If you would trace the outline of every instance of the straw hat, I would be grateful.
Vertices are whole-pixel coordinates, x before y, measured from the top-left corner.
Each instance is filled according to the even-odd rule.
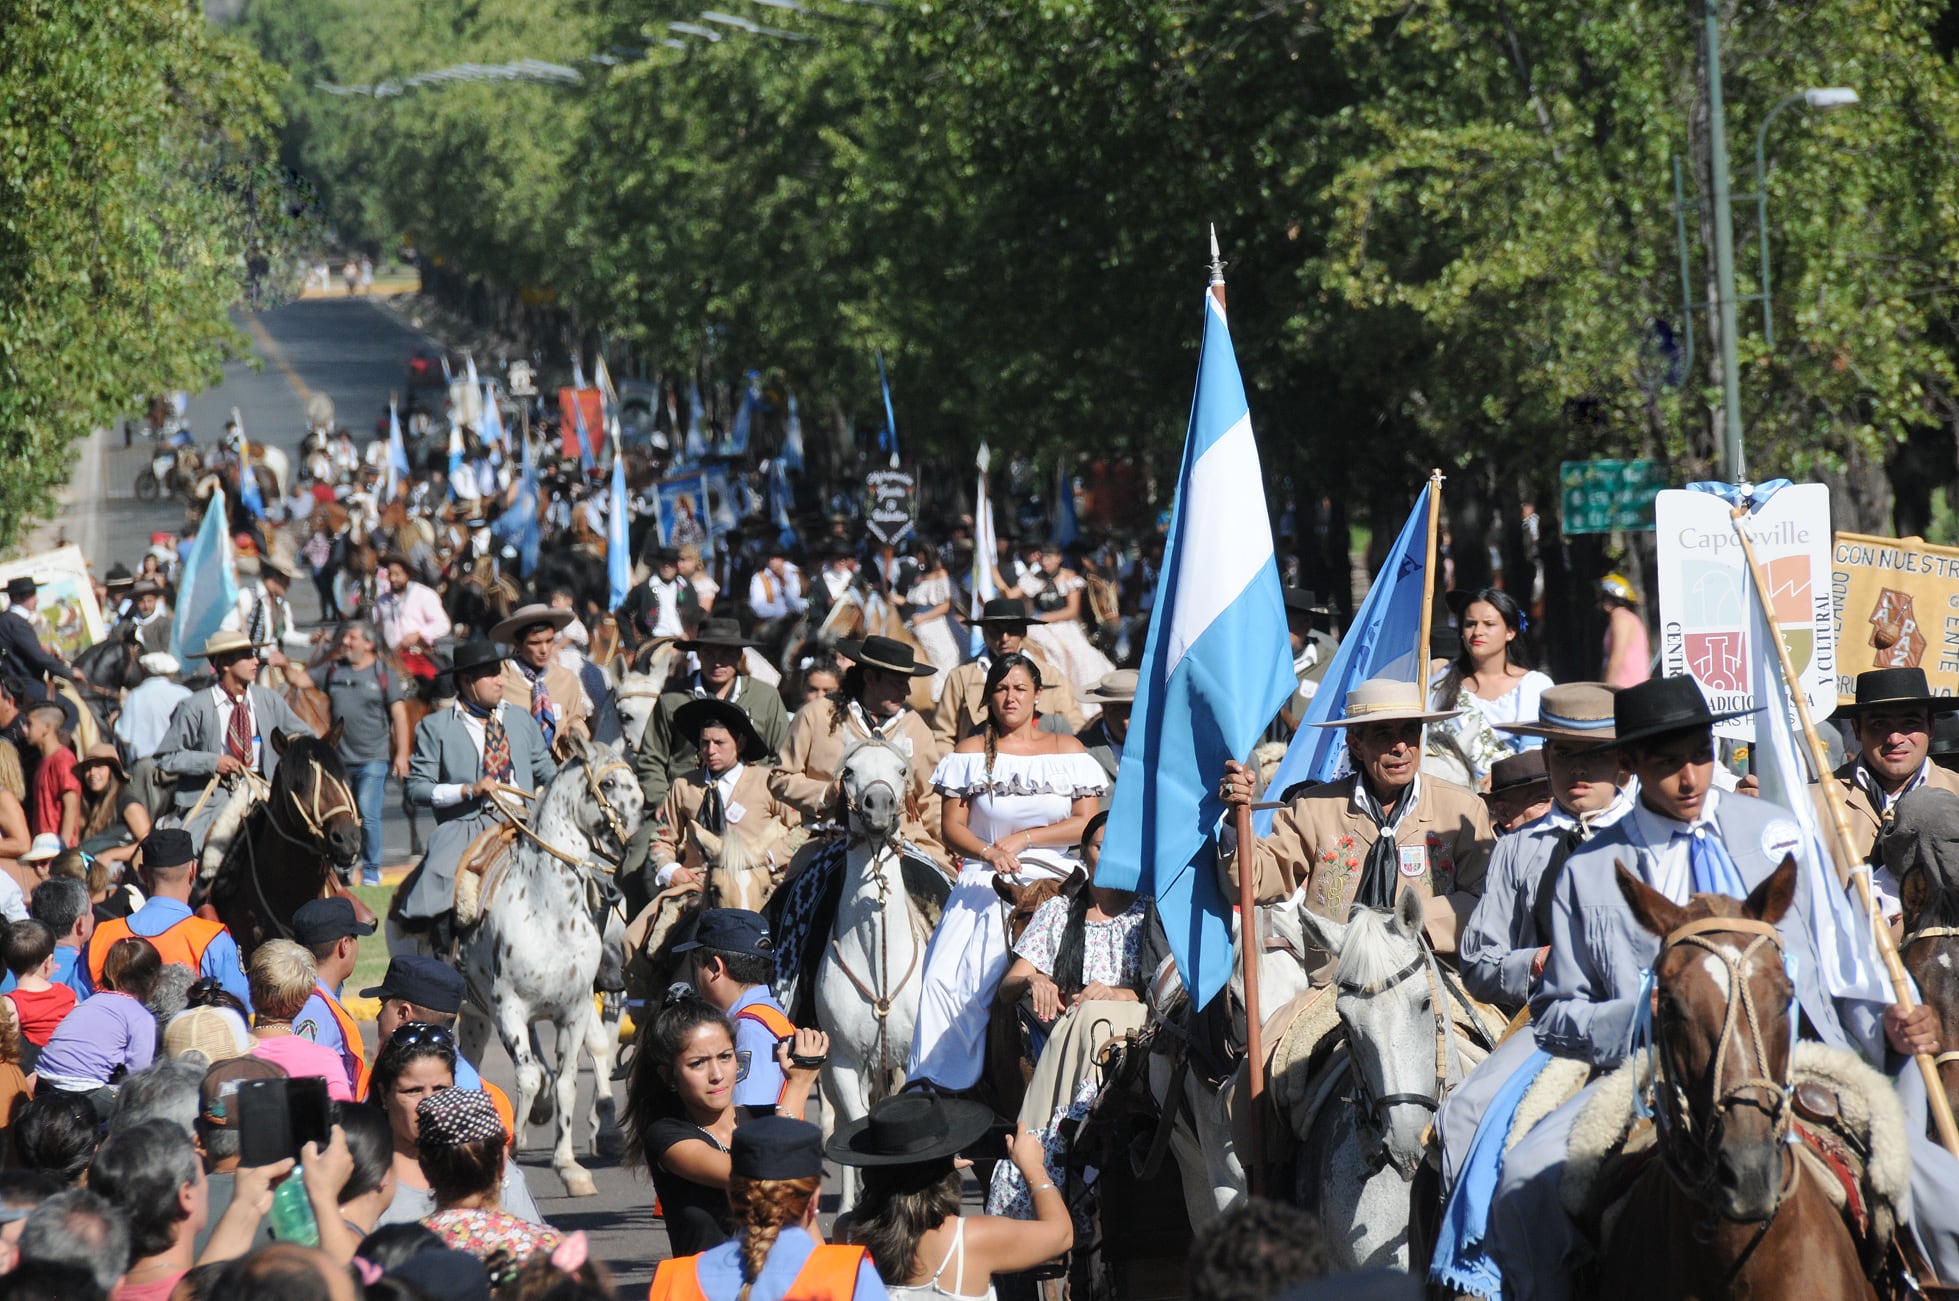
[[[1338,728],[1378,722],[1414,721],[1423,723],[1444,721],[1458,716],[1458,710],[1435,711],[1427,707],[1420,689],[1415,683],[1376,677],[1362,683],[1346,694],[1343,718],[1312,724],[1319,727]]]

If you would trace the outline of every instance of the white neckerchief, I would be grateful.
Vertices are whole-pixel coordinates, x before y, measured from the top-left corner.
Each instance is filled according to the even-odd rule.
[[[861,733],[866,737],[875,736],[894,740],[901,732],[906,709],[902,709],[895,715],[881,724],[874,723],[863,708],[860,701],[852,699],[847,702],[847,713]]]
[[[1306,641],[1301,653],[1294,658],[1293,665],[1295,676],[1305,673],[1317,664],[1319,656],[1317,646],[1309,637]]]
[[[1692,872],[1688,835],[1697,828],[1709,828],[1709,834],[1719,834],[1714,818],[1721,792],[1711,788],[1705,796],[1700,815],[1692,824],[1685,823],[1653,810],[1642,801],[1634,802],[1629,816],[1624,819],[1629,838],[1638,850],[1639,869],[1650,885],[1678,905],[1685,905],[1692,891]]]
[[[1580,817],[1568,812],[1554,800],[1551,809],[1539,820],[1545,825],[1563,831],[1582,826],[1585,839],[1589,839],[1626,816],[1636,803],[1627,789],[1619,789],[1610,805],[1594,813]]]

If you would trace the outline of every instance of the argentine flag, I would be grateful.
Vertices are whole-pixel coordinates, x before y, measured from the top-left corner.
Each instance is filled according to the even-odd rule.
[[[629,539],[629,515],[623,456],[615,454],[612,460],[607,535],[608,609],[617,610],[623,605],[632,585],[632,564]]]
[[[182,662],[201,653],[207,639],[220,628],[226,616],[236,608],[239,596],[233,569],[224,492],[220,490],[213,492],[197,536],[184,563],[175,619],[172,628],[170,653]]]
[[[1098,885],[1152,895],[1185,986],[1199,1008],[1225,986],[1232,972],[1231,912],[1216,880],[1214,836],[1224,809],[1216,791],[1226,760],[1247,758],[1259,735],[1294,688],[1282,594],[1248,406],[1220,298],[1208,291],[1197,387],[1133,711],[1098,873]]]
[[[385,501],[391,501],[395,498],[400,484],[409,476],[410,469],[402,432],[395,403],[391,401],[389,408],[389,423]]]
[[[970,654],[977,659],[985,649],[982,626],[977,621],[982,617],[984,604],[999,596],[992,572],[997,556],[997,536],[993,508],[989,494],[988,473],[991,458],[990,449],[982,442],[977,459],[978,471],[976,493],[973,566],[970,583]]]

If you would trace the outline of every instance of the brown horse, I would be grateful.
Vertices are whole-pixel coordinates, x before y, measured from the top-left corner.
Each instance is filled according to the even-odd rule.
[[[243,963],[264,940],[291,937],[290,923],[295,910],[312,899],[346,892],[344,887],[359,860],[362,843],[360,816],[348,775],[336,749],[341,730],[336,723],[322,738],[274,731],[271,742],[281,758],[266,799],[251,811],[216,872],[206,903],[237,940]],[[354,898],[356,916],[372,921],[372,913]]]
[[[1618,885],[1641,926],[1663,939],[1655,963],[1652,1070],[1657,1156],[1637,1177],[1600,1252],[1601,1298],[1738,1297],[1875,1298],[1851,1229],[1790,1141],[1794,1117],[1790,1023],[1794,994],[1776,925],[1792,904],[1796,887],[1796,863],[1787,859],[1743,901],[1701,893],[1679,907],[1619,866]]]
[[[1903,936],[1899,944],[1900,958],[1920,990],[1923,1002],[1939,1016],[1941,1044],[1959,1044],[1959,797],[1927,784],[1900,798],[1880,842],[1884,863],[1897,882],[1903,906]],[[1948,1099],[1959,1110],[1959,1052],[1946,1051],[1935,1058]]]

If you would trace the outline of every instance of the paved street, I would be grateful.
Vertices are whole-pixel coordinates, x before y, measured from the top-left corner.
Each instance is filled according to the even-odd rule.
[[[258,317],[238,318],[254,344],[258,367],[242,362],[226,367],[222,384],[193,398],[189,415],[201,443],[212,442],[236,406],[252,438],[294,452],[304,431],[306,398],[317,391],[333,397],[340,422],[364,439],[385,408],[391,390],[400,386],[407,357],[423,338],[372,300],[309,299]],[[599,1195],[590,1199],[568,1199],[548,1162],[551,1131],[534,1128],[521,1146],[520,1159],[543,1214],[560,1229],[585,1229],[593,1238],[596,1254],[613,1264],[623,1296],[643,1295],[655,1261],[666,1254],[665,1233],[651,1213],[652,1186],[641,1172],[624,1170],[617,1161],[584,1158],[598,1180]],[[89,557],[100,573],[118,558],[132,566],[154,531],[178,528],[185,520],[178,502],[86,501],[78,498],[55,526],[86,549],[105,548]],[[385,834],[386,862],[399,865],[409,858],[408,830],[399,812],[398,787],[391,787]],[[515,1094],[509,1058],[494,1039],[482,1067],[489,1077]],[[311,584],[301,580],[292,589],[297,614],[306,621],[316,620],[319,612]],[[98,512],[102,542],[89,542],[89,521]],[[588,1106],[591,1084],[588,1066],[581,1092],[581,1108]]]

